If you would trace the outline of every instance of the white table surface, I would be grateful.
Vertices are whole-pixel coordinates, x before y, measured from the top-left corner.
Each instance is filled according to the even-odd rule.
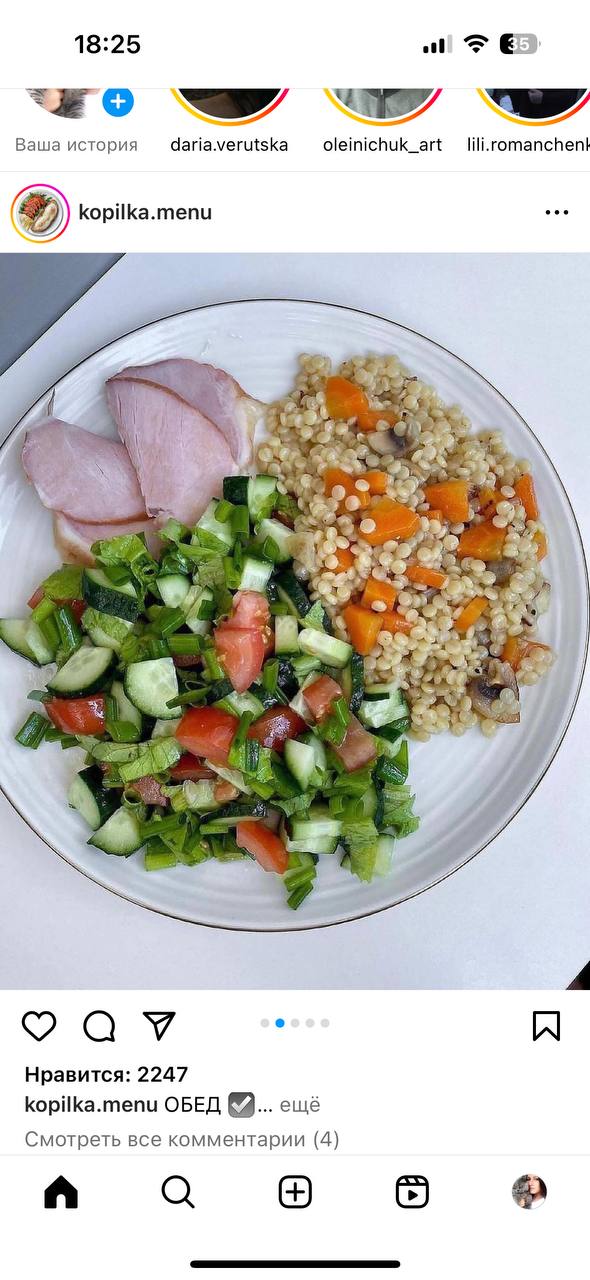
[[[564,988],[590,958],[590,858],[586,836],[588,684],[554,765],[522,812],[498,838],[469,865],[429,892],[388,912],[357,923],[295,935],[241,935],[174,922],[122,901],[88,880],[57,858],[0,798],[0,984],[6,988],[444,988],[467,987]],[[590,329],[590,256],[566,255],[283,255],[169,255],[124,257],[0,378],[0,437],[56,378],[93,350],[137,325],[189,306],[238,298],[277,296],[331,301],[379,312],[435,338],[479,369],[520,409],[550,453],[580,518],[588,509],[588,446],[587,336]]]

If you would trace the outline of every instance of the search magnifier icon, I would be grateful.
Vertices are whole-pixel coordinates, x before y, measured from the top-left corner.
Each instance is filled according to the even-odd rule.
[[[195,1206],[190,1199],[191,1189],[190,1184],[187,1179],[181,1176],[174,1175],[167,1178],[163,1183],[161,1189],[162,1196],[168,1203],[176,1205],[185,1203],[194,1210]]]

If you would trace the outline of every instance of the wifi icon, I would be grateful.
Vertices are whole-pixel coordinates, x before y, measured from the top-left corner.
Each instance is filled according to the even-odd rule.
[[[478,52],[489,42],[487,37],[479,34],[474,34],[465,37],[464,41],[474,52]]]

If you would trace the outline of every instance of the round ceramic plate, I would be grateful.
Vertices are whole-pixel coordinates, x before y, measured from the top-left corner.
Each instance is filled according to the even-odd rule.
[[[559,564],[550,612],[542,621],[542,637],[561,654],[548,678],[522,693],[522,724],[504,728],[489,742],[475,729],[458,740],[449,735],[411,746],[411,782],[422,823],[417,833],[399,842],[392,875],[366,886],[339,868],[337,858],[321,858],[315,891],[296,914],[287,909],[282,882],[248,862],[145,873],[142,853],[124,859],[105,855],[85,844],[88,834],[78,814],[67,807],[66,794],[73,773],[81,766],[79,753],[45,745],[33,756],[14,742],[13,734],[28,710],[27,693],[43,682],[43,674],[3,647],[0,656],[0,784],[10,801],[41,838],[75,867],[110,890],[148,908],[189,921],[221,927],[266,930],[303,929],[342,922],[387,908],[434,885],[482,850],[526,802],[550,764],[571,719],[583,670],[587,637],[587,581],[578,528],[565,491],[547,455],[519,414],[493,386],[457,357],[422,336],[385,319],[336,306],[294,301],[263,300],[210,306],[165,318],[119,339],[89,357],[56,384],[55,412],[62,418],[104,435],[114,435],[104,396],[104,380],[121,368],[177,355],[209,361],[229,371],[253,395],[269,402],[292,387],[300,352],[328,353],[336,364],[352,354],[396,352],[411,372],[432,383],[447,402],[461,404],[477,428],[501,428],[514,453],[531,461],[551,548],[547,571]],[[25,432],[44,412],[46,397],[33,406],[13,431],[0,452],[0,616],[22,616],[29,593],[58,563],[51,536],[51,519],[24,478],[19,460]]]

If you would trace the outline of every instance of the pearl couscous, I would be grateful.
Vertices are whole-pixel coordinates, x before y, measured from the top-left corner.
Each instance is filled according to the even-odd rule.
[[[473,431],[461,407],[445,405],[434,389],[405,370],[396,356],[354,356],[333,373],[329,357],[303,354],[293,391],[267,410],[268,436],[258,450],[259,469],[277,477],[279,489],[297,501],[293,543],[296,573],[328,611],[336,636],[350,638],[365,655],[366,681],[396,681],[406,693],[411,709],[413,735],[421,740],[446,729],[459,736],[476,724],[490,737],[501,723],[513,723],[520,718],[519,686],[535,684],[555,660],[551,649],[536,638],[537,617],[548,608],[550,589],[541,563],[547,552],[547,536],[539,515],[529,463],[511,454],[500,430]]]

